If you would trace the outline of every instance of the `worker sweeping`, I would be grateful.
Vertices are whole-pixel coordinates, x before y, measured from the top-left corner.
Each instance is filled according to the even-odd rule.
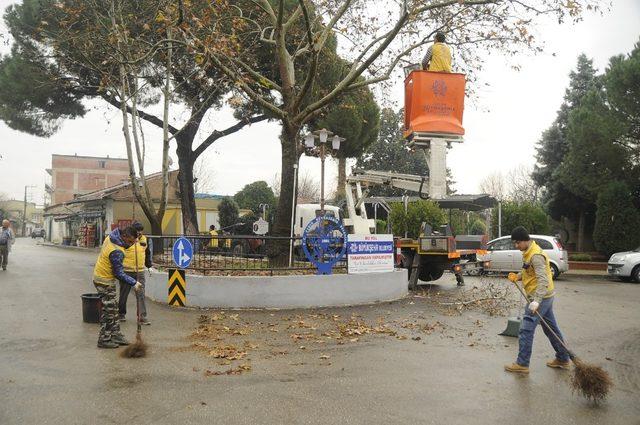
[[[519,352],[516,362],[505,366],[506,371],[514,373],[528,374],[535,330],[541,319],[545,322],[542,328],[555,351],[555,358],[547,363],[550,368],[569,369],[570,363],[570,354],[564,345],[564,341],[553,312],[554,290],[553,275],[547,255],[530,237],[525,227],[516,227],[511,234],[511,239],[518,250],[522,251],[523,261],[523,270],[517,274],[511,272],[507,278],[515,284],[521,280],[528,301],[519,331]]]
[[[123,265],[125,250],[136,242],[138,234],[135,228],[130,226],[121,231],[117,229],[111,232],[104,242],[94,268],[93,279],[94,284],[101,298],[102,306],[102,312],[100,318],[100,331],[97,346],[101,348],[115,348],[129,344],[120,331],[120,324],[118,320],[118,307],[116,299],[116,282],[120,281],[133,287],[136,292],[142,291],[143,285],[125,273]]]

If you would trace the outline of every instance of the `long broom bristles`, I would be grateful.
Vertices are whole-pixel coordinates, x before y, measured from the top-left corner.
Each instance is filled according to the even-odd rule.
[[[573,359],[574,366],[573,375],[571,379],[571,385],[574,392],[577,392],[594,403],[598,403],[604,400],[608,395],[611,389],[613,382],[608,373],[600,367],[586,363],[577,358]]]
[[[128,346],[120,353],[121,357],[126,358],[138,358],[145,357],[148,348],[146,343],[142,340],[140,332],[136,334],[136,342]]]

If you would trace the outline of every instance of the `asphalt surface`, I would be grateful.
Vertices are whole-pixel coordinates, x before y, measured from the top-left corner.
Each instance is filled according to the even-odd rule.
[[[0,273],[2,305],[0,309],[0,424],[73,424],[102,423],[169,424],[173,423],[288,424],[640,424],[640,285],[596,279],[565,278],[557,281],[556,316],[571,348],[585,360],[604,366],[616,383],[607,402],[596,407],[570,392],[567,372],[547,368],[544,363],[553,353],[541,330],[537,332],[529,377],[505,373],[502,366],[516,359],[517,340],[496,335],[505,328],[506,318],[480,303],[462,304],[453,278],[447,277],[400,301],[365,307],[285,311],[210,311],[171,308],[164,305],[148,303],[151,325],[142,330],[151,348],[146,359],[121,359],[117,350],[96,349],[98,325],[82,323],[81,294],[93,291],[91,276],[96,254],[38,246],[32,240],[20,239],[12,251],[8,270]],[[228,347],[240,348],[240,359],[216,358]],[[133,340],[136,326],[131,316],[123,325],[123,332]],[[467,292],[487,284],[477,278],[467,278]],[[135,311],[134,296],[129,297],[129,311]]]

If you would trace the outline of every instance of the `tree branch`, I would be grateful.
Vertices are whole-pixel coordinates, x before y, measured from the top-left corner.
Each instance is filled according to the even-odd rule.
[[[308,10],[303,0],[299,0],[299,7],[302,11],[306,28],[306,33],[309,45],[312,47],[312,54],[311,63],[302,88],[298,94],[294,102],[293,110],[297,110],[302,103],[306,95],[310,89],[315,79],[319,58],[320,51],[315,51],[313,47],[313,37],[311,23],[309,16]]]
[[[148,122],[153,124],[161,129],[163,126],[163,121],[157,117],[151,114],[145,112],[141,110],[137,111],[138,116]],[[107,93],[105,93],[99,96],[113,106],[117,108],[121,108],[121,103]],[[169,131],[172,135],[178,133],[178,129],[168,124]],[[132,114],[132,110],[130,106],[126,104],[126,109],[127,113]]]
[[[220,131],[217,130],[213,132],[193,151],[194,155],[194,159],[198,157],[213,143],[217,140],[228,135],[236,132],[248,125],[269,119],[267,115],[257,115],[259,116],[254,116],[242,121],[240,121],[234,125],[227,128],[227,129]]]

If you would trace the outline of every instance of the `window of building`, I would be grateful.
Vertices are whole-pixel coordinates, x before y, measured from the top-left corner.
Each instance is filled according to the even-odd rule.
[[[99,160],[98,163],[99,168],[106,168],[106,161],[102,160]]]

